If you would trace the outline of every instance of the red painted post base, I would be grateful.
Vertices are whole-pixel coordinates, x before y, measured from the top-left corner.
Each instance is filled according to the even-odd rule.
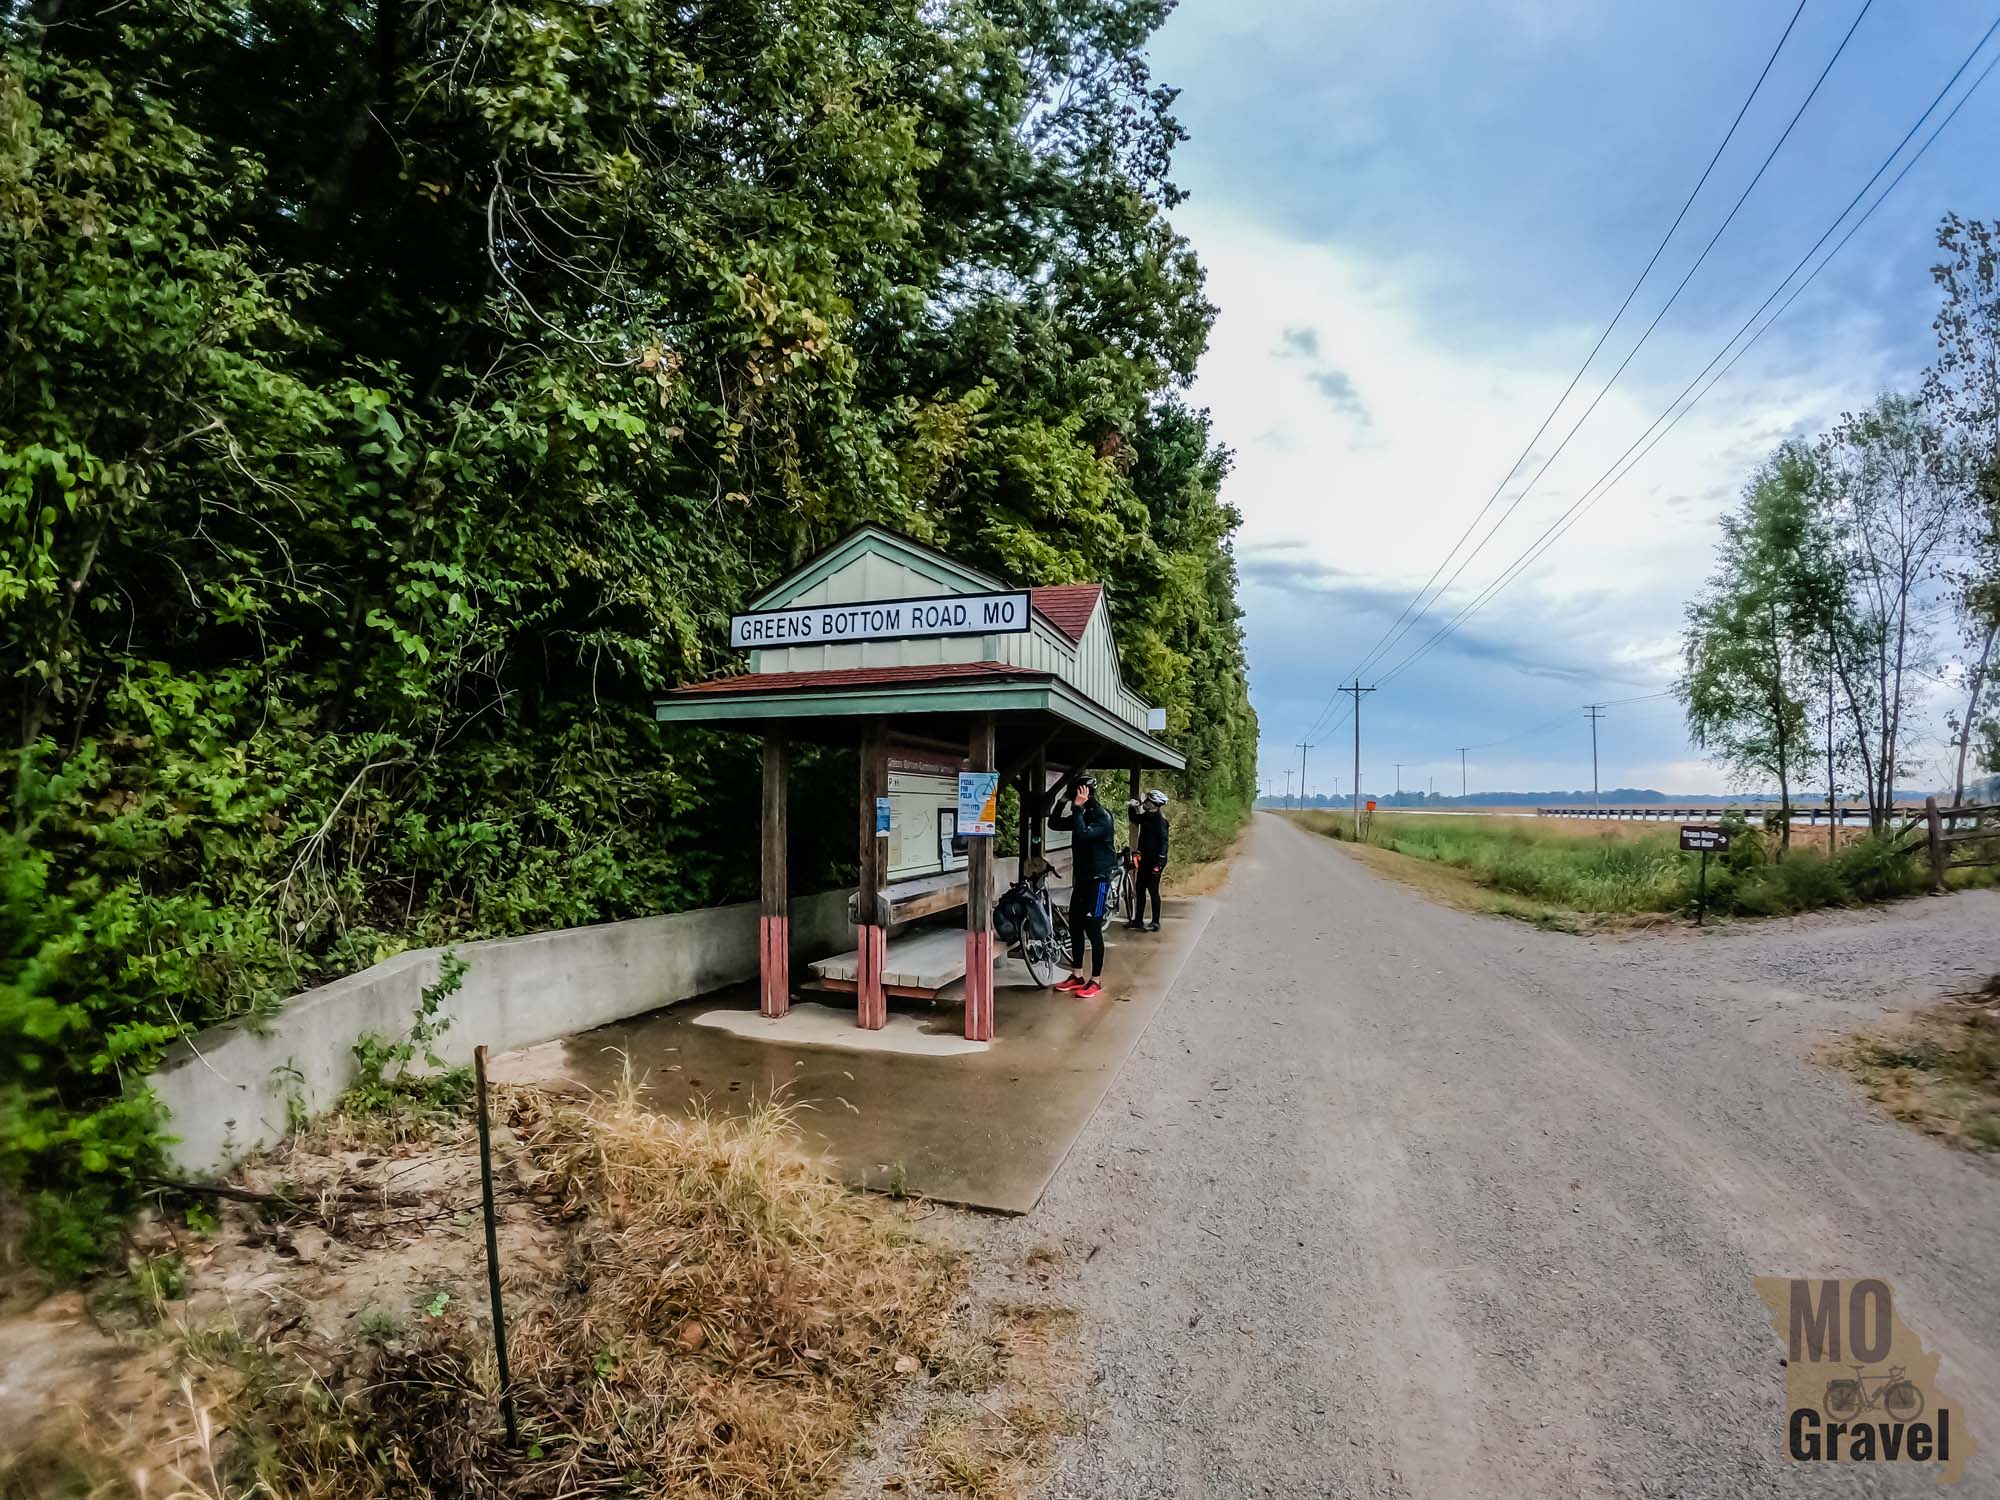
[[[886,931],[882,926],[866,925],[858,928],[857,1023],[860,1028],[873,1030],[885,1028],[887,1020],[886,994],[882,985],[886,959]]]
[[[987,931],[966,933],[966,955],[964,1034],[968,1040],[990,1041],[993,1036],[995,1017],[995,990],[993,933]]]
[[[772,1018],[783,1017],[789,1010],[789,916],[759,915],[760,964],[760,1015]]]

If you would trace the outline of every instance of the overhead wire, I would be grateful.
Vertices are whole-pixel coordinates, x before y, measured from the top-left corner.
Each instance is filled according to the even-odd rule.
[[[1601,403],[1665,317],[1747,201],[1817,95],[1874,2],[1865,0],[1840,42],[1745,188],[1654,318],[1558,444],[1471,551],[1462,560],[1429,603],[1422,606],[1385,646],[1380,643],[1370,659],[1385,655],[1419,623],[1527,498]]]
[[[1874,214],[2000,64],[2000,54],[1996,54],[1866,210],[1771,315],[1689,401],[1687,397],[1802,270],[1902,152],[2000,27],[1998,18],[1985,31],[1921,115],[1835,219],[1725,344],[1607,469],[1512,562],[1428,640],[1378,680],[1386,683],[1413,665],[1531,565],[1652,450],[1774,324]]]
[[[1564,390],[1487,499],[1422,586],[1349,675],[1355,677],[1405,633],[1398,630],[1503,493],[1509,481],[1518,472],[1605,345],[1688,214],[1759,93],[1804,11],[1806,0],[1800,0],[1726,132],[1669,227]],[[1316,732],[1333,700],[1332,695],[1308,733]]]

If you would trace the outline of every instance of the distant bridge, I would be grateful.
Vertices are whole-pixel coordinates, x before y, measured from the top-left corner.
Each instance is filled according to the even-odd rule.
[[[1544,806],[1536,809],[1537,816],[1613,820],[1711,822],[1736,812],[1752,823],[1761,823],[1765,815],[1779,811],[1773,804],[1692,805],[1647,804],[1635,806],[1614,806],[1596,807],[1581,805]],[[1865,804],[1842,804],[1831,810],[1824,805],[1796,803],[1792,808],[1792,822],[1806,821],[1810,827],[1826,817],[1842,825],[1869,822],[1870,810]]]

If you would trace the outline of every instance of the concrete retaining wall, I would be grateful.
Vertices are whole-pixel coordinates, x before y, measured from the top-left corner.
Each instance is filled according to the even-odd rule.
[[[496,1052],[541,1043],[754,978],[758,960],[756,902],[595,926],[455,945],[468,966],[460,989],[443,1003],[452,1022],[433,1048],[447,1065],[466,1065],[481,1042]],[[282,1138],[292,1120],[326,1111],[353,1079],[355,1039],[369,1033],[392,1039],[407,1035],[424,987],[436,981],[441,949],[413,950],[293,998],[260,1029],[239,1023],[211,1030],[172,1050],[150,1081],[169,1112],[173,1159],[185,1172],[208,1172]],[[795,975],[808,961],[854,947],[846,890],[793,899],[790,918]]]
[[[432,1048],[447,1066],[470,1065],[474,1047],[483,1043],[496,1053],[546,1042],[752,979],[758,968],[758,903],[752,902],[616,923],[454,945],[468,965],[461,987],[442,1006],[451,1023]],[[354,1079],[353,1043],[367,1033],[394,1040],[407,1035],[425,987],[437,981],[441,948],[407,951],[368,969],[296,996],[260,1028],[238,1023],[210,1030],[170,1050],[150,1082],[168,1112],[175,1164],[188,1173],[208,1173],[282,1138],[295,1120],[315,1117],[330,1107]],[[853,949],[857,940],[848,914],[849,890],[793,898],[790,905],[792,973],[801,978],[809,961]],[[1002,889],[1015,878],[1016,859],[995,860],[996,886]]]

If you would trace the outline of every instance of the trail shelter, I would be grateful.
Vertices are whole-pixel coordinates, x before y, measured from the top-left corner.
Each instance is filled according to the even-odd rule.
[[[887,1020],[889,928],[964,905],[965,1035],[990,1041],[994,1025],[994,837],[959,826],[964,792],[985,785],[975,773],[992,773],[1018,790],[1021,812],[1018,845],[1024,862],[1050,853],[1046,819],[1063,779],[1078,769],[1128,769],[1134,797],[1144,769],[1180,770],[1185,759],[1155,737],[1166,717],[1124,685],[1102,585],[1082,584],[1017,588],[881,527],[861,528],[748,602],[731,623],[731,644],[748,653],[748,671],[683,686],[657,702],[658,720],[762,734],[760,1009],[767,1016],[784,1016],[791,996],[787,879],[787,786],[791,747],[799,742],[851,746],[859,751],[858,889],[853,905],[857,939],[852,978],[860,1027],[878,1030]]]

